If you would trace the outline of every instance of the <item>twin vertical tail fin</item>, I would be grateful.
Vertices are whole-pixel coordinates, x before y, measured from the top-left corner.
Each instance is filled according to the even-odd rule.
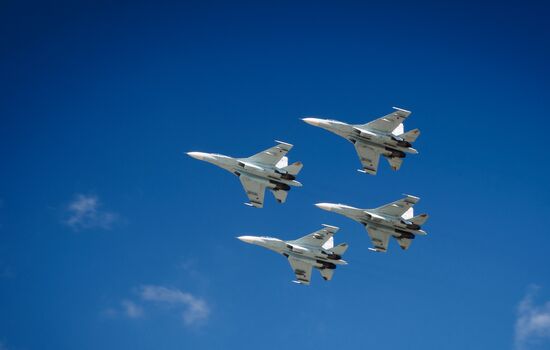
[[[341,256],[345,253],[348,248],[348,244],[346,243],[342,243],[338,245],[329,249],[334,254],[338,255],[337,259],[341,259]],[[319,271],[323,279],[328,281],[332,279],[334,272],[334,268],[320,268]]]
[[[287,172],[284,173],[280,172],[278,173],[281,174],[281,178],[287,180],[295,180],[295,176],[299,173],[303,166],[302,162],[297,162],[287,165],[288,159],[284,156],[276,166],[280,169]],[[279,203],[284,203],[287,197],[289,188],[285,189],[280,189],[276,188],[271,190],[274,196]],[[301,186],[300,182],[294,181],[294,182]]]
[[[421,226],[426,222],[429,217],[429,215],[427,214],[420,214],[409,219],[409,221],[410,221],[414,224]]]
[[[300,172],[303,166],[303,164],[302,163],[298,161],[287,166],[281,168],[282,170],[286,170],[288,174],[296,176],[294,175],[296,175]]]
[[[342,255],[345,253],[348,248],[348,244],[346,243],[342,243],[332,248],[331,251],[336,254],[341,256]]]
[[[273,194],[278,203],[285,203],[288,195],[288,191],[282,190],[274,190],[272,189],[271,191]]]
[[[397,136],[401,137],[404,140],[410,143],[412,143],[417,139],[420,134],[420,130],[418,129],[414,129],[404,133],[403,133]]]

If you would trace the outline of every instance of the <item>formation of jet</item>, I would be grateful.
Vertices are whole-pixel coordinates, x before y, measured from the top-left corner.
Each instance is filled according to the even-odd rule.
[[[412,154],[418,154],[418,151],[412,147],[412,143],[416,140],[420,133],[419,129],[414,129],[405,133],[403,122],[412,112],[394,107],[395,111],[389,114],[368,123],[364,124],[353,125],[334,120],[314,118],[305,118],[302,120],[311,125],[323,128],[344,138],[353,143],[362,164],[362,169],[358,171],[376,176],[380,155],[386,157],[392,169],[397,171],[401,166],[402,162],[407,153]]]
[[[234,158],[219,154],[214,154],[199,152],[188,152],[187,154],[193,158],[208,162],[213,164],[235,174],[240,180],[248,197],[250,202],[245,204],[259,208],[263,207],[265,191],[266,187],[270,189],[276,199],[280,203],[284,203],[286,199],[291,186],[299,187],[303,185],[295,179],[303,166],[302,162],[298,162],[288,165],[288,159],[286,155],[294,145],[279,141],[276,141],[277,145],[247,158]]]
[[[335,269],[339,265],[347,265],[346,261],[342,260],[342,256],[348,248],[347,242],[334,246],[333,236],[340,228],[323,224],[324,228],[296,240],[284,241],[276,238],[268,237],[244,236],[236,237],[240,240],[247,243],[258,245],[276,252],[283,255],[287,258],[296,277],[295,283],[309,285],[311,280],[311,272],[313,267],[319,270],[324,280],[331,280]]]
[[[405,195],[407,197],[374,209],[360,209],[341,204],[323,203],[316,204],[316,206],[322,209],[343,215],[364,225],[371,239],[374,248],[368,249],[379,252],[386,252],[390,237],[394,237],[403,250],[408,249],[413,239],[418,235],[424,235],[428,234],[420,228],[428,218],[428,214],[421,214],[414,217],[414,210],[413,206],[420,200],[417,196]]]
[[[376,175],[380,156],[385,156],[393,170],[398,170],[407,154],[415,154],[419,152],[411,146],[421,132],[417,128],[404,133],[403,121],[412,113],[406,110],[394,107],[395,111],[387,115],[362,125],[353,125],[334,120],[311,118],[303,118],[306,123],[323,128],[345,138],[354,144],[362,165],[360,172]],[[199,152],[187,152],[190,157],[214,164],[238,176],[250,202],[245,204],[258,208],[263,208],[266,187],[270,190],[279,203],[285,203],[290,188],[303,186],[295,179],[304,165],[300,162],[289,164],[286,155],[293,146],[285,142],[277,141],[277,145],[247,158],[235,158],[219,154]],[[319,208],[343,215],[364,225],[371,239],[373,247],[368,249],[378,252],[387,252],[390,237],[394,237],[403,250],[407,250],[416,236],[428,234],[421,227],[428,218],[427,213],[415,216],[413,206],[419,201],[418,197],[408,195],[399,200],[374,209],[361,209],[342,204],[322,203],[314,204]],[[324,224],[324,228],[296,240],[287,241],[270,237],[243,236],[237,237],[240,241],[261,246],[283,255],[287,258],[296,277],[295,283],[309,285],[311,281],[311,270],[317,268],[324,280],[331,280],[336,266],[348,264],[342,258],[349,245],[345,243],[334,246],[333,236],[340,228]]]

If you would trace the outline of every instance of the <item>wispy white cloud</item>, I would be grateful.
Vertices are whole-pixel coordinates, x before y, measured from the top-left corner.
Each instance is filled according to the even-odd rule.
[[[145,301],[158,302],[168,304],[171,306],[183,308],[182,318],[186,326],[196,326],[204,324],[207,320],[210,314],[210,308],[204,299],[197,297],[190,293],[184,292],[178,289],[152,285],[145,285],[140,287],[140,297]]]
[[[517,350],[524,350],[531,346],[536,346],[542,343],[550,343],[550,300],[537,305],[535,302],[535,297],[540,288],[537,286],[531,286],[524,297],[519,304],[517,309],[518,315],[515,327],[515,345]]]
[[[193,257],[188,257],[180,261],[176,266],[177,268],[185,273],[187,278],[192,279],[194,284],[198,284],[203,286],[211,284],[207,274],[203,273],[199,265],[199,260]]]
[[[122,300],[121,304],[123,308],[125,315],[130,318],[139,318],[143,316],[143,308],[132,301],[130,300]]]
[[[118,214],[101,209],[101,203],[96,195],[91,195],[77,194],[74,200],[70,203],[66,209],[67,218],[63,222],[74,230],[77,231],[83,229],[99,228],[104,229],[111,229],[113,225],[119,218]]]

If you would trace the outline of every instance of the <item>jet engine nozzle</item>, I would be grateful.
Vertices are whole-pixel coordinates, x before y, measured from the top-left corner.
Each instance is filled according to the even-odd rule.
[[[275,190],[279,190],[288,191],[292,188],[288,185],[283,183],[277,182],[270,180],[270,183],[275,186],[272,188]]]
[[[322,268],[329,269],[336,269],[336,265],[333,263],[320,260],[317,260],[316,262],[321,265]]]
[[[410,221],[406,220],[401,220],[401,223],[405,225],[406,225],[407,228],[413,230],[418,230],[422,227],[421,226]]]
[[[296,176],[288,173],[289,172],[284,171],[276,170],[274,171],[281,176],[281,179],[289,180],[291,181],[296,179]]]
[[[335,260],[339,260],[343,257],[340,255],[336,254],[332,252],[331,253],[327,255],[327,259]]]
[[[390,153],[389,156],[393,158],[405,158],[406,156],[406,154],[402,151],[397,150],[387,147],[386,146],[386,150]]]
[[[415,235],[413,233],[409,232],[399,229],[395,229],[395,232],[400,234],[401,235],[397,238],[400,238],[415,239]]]
[[[392,136],[392,139],[397,142],[397,144],[398,146],[407,148],[412,146],[413,145],[409,142],[400,137]]]

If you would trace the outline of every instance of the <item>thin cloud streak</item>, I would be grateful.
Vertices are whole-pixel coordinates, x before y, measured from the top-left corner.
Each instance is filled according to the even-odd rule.
[[[539,345],[542,343],[550,343],[550,301],[537,305],[534,300],[537,293],[540,288],[537,286],[531,286],[523,299],[518,306],[518,316],[515,327],[515,346],[517,350],[524,350],[533,345]]]
[[[109,211],[101,210],[101,204],[98,197],[94,195],[77,194],[74,200],[67,207],[66,211],[68,218],[64,220],[65,224],[75,231],[86,229],[98,228],[107,230],[111,229],[113,225],[119,218],[118,214]]]
[[[140,296],[145,301],[159,302],[169,304],[175,306],[179,306],[184,308],[182,316],[185,326],[197,326],[205,323],[209,317],[210,309],[205,300],[202,299],[195,296],[190,293],[184,292],[178,289],[152,285],[145,285],[140,288]]]
[[[139,318],[143,316],[143,311],[142,307],[141,307],[130,300],[122,300],[121,304],[123,308],[125,315],[130,318]]]

